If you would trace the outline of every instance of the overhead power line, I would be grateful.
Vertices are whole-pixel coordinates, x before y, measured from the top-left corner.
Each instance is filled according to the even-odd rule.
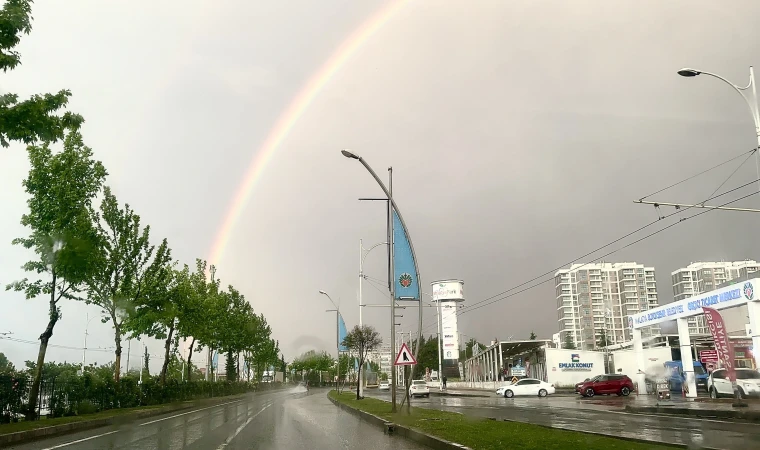
[[[700,212],[684,218],[665,227],[649,234],[595,259],[597,261],[654,236],[686,221],[713,211],[718,208],[731,204],[757,194],[759,192],[753,192],[710,209],[706,209]],[[480,301],[476,306],[474,305],[464,310],[460,315],[467,313],[498,302],[532,289],[550,281],[554,280],[553,275],[552,277],[513,293],[492,300],[485,303]],[[752,183],[758,182],[755,179]],[[674,213],[666,217],[668,217],[677,213]]]

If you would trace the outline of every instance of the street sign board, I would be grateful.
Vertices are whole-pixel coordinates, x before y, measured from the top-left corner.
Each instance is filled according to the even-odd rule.
[[[417,362],[406,344],[407,343],[403,343],[401,347],[395,360],[394,365],[398,366],[399,365],[413,365],[417,364]]]

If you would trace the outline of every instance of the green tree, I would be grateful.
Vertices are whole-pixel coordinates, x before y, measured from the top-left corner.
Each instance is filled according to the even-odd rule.
[[[170,361],[172,344],[177,340],[175,334],[180,309],[188,290],[189,269],[186,265],[182,271],[174,269],[175,263],[167,257],[163,266],[156,266],[153,276],[155,281],[151,289],[133,302],[131,314],[126,317],[124,327],[133,339],[144,335],[164,341],[164,359],[160,376],[162,385],[166,384],[166,375]]]
[[[423,335],[420,344],[420,349],[417,358],[417,364],[413,368],[413,378],[419,379],[425,376],[426,370],[427,369],[438,371],[439,352],[438,341],[437,337],[430,336],[426,339]],[[416,339],[412,344],[412,349],[416,344]]]
[[[214,327],[209,325],[208,318],[209,311],[214,308],[219,294],[219,282],[214,278],[215,266],[209,267],[205,260],[196,259],[196,271],[188,276],[188,288],[185,299],[178,307],[178,316],[177,329],[178,335],[191,340],[187,359],[186,374],[187,380],[191,381],[193,374],[192,356],[194,351],[199,353],[212,339]],[[210,281],[207,275],[208,271],[212,274]]]
[[[562,349],[569,349],[573,350],[577,348],[576,347],[571,335],[566,333]]]
[[[4,147],[9,147],[9,141],[19,141],[29,145],[38,141],[47,142],[55,142],[64,138],[66,130],[76,131],[84,121],[81,116],[67,111],[61,117],[55,114],[67,105],[71,92],[67,90],[62,90],[55,94],[34,95],[27,100],[19,101],[17,94],[7,93],[0,95],[0,144]],[[20,42],[22,35],[31,33],[32,21],[31,10],[32,0],[6,0],[0,14],[0,68],[4,73],[17,67],[21,62],[21,56],[15,49]]]
[[[529,337],[529,340],[536,340],[537,336],[536,335],[532,330]]]
[[[0,352],[0,374],[6,374],[10,373],[15,372],[15,368],[14,366],[6,356],[4,353]]]
[[[111,321],[114,331],[115,353],[115,367],[114,378],[117,383],[120,377],[122,346],[122,338],[127,331],[124,326],[124,322],[132,310],[133,305],[164,280],[156,279],[162,275],[161,268],[171,261],[171,254],[165,239],[158,248],[150,244],[150,226],[141,227],[140,218],[127,203],[122,209],[109,187],[105,187],[99,213],[90,211],[97,228],[99,241],[97,256],[97,269],[86,282],[88,294],[87,302],[99,306],[102,310],[104,323]]]
[[[378,348],[382,343],[382,339],[380,335],[374,327],[367,325],[356,326],[349,332],[348,332],[341,343],[345,347],[351,349],[355,354],[358,361],[358,368],[357,379],[361,380],[362,369],[364,365],[368,353]],[[356,399],[360,399],[360,383],[357,383]]]
[[[150,377],[150,367],[149,369],[150,356],[148,352],[147,346],[145,347],[144,348],[143,363],[142,372],[142,376],[146,379]]]
[[[63,151],[54,154],[48,142],[40,146],[28,146],[28,151],[31,169],[23,184],[30,197],[27,202],[30,211],[22,216],[21,223],[32,231],[29,237],[15,239],[13,243],[35,251],[38,259],[27,262],[23,267],[27,271],[45,277],[32,281],[27,278],[7,285],[6,289],[25,293],[27,300],[46,294],[49,299],[49,322],[40,337],[40,345],[35,373],[30,391],[28,416],[33,419],[36,414],[35,410],[47,347],[55,326],[62,314],[59,303],[62,298],[77,299],[81,284],[89,278],[94,269],[94,255],[97,242],[96,233],[89,215],[93,198],[99,193],[107,172],[101,163],[92,159],[92,151],[85,146],[79,133],[73,132],[66,136]]]

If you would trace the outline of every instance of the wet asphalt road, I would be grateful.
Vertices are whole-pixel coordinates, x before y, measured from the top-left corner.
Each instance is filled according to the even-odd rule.
[[[627,398],[600,396],[593,399],[582,399],[578,396],[550,396],[545,398],[523,397],[508,399],[495,395],[491,397],[449,397],[432,395],[428,398],[412,399],[412,406],[459,412],[469,415],[532,423],[569,430],[595,432],[609,435],[643,439],[666,443],[691,445],[695,448],[710,448],[732,450],[760,449],[760,425],[719,420],[659,415],[643,415],[624,412],[626,403],[636,404],[637,399],[633,396]],[[364,395],[390,400],[388,391],[367,390]]]
[[[176,449],[217,450],[255,449],[276,450],[320,449],[407,450],[427,449],[402,438],[386,435],[377,427],[368,424],[334,406],[326,397],[327,389],[313,389],[307,394],[303,387],[292,390],[252,395],[242,400],[214,406],[148,418],[120,427],[105,427],[10,448],[21,450],[81,449],[86,450],[124,449],[135,450],[172,450]]]

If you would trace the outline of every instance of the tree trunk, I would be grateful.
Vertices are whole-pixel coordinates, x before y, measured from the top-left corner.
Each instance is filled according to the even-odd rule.
[[[122,352],[121,339],[121,329],[120,325],[116,320],[115,315],[112,314],[112,320],[114,325],[115,339],[115,356],[114,379],[118,385],[120,379],[121,359]],[[128,372],[128,366],[125,371]]]
[[[191,380],[192,369],[191,371],[192,365],[191,361],[192,359],[192,354],[195,341],[195,338],[192,338],[187,359],[187,368],[186,379],[189,383]]]
[[[53,334],[54,327],[60,317],[60,313],[56,305],[55,297],[56,293],[56,274],[53,270],[52,277],[52,288],[49,303],[49,321],[45,331],[39,336],[40,344],[33,382],[29,394],[29,402],[26,416],[27,420],[33,420],[37,417],[37,413],[36,409],[43,372],[46,352],[49,341]]]
[[[166,378],[169,362],[170,351],[172,339],[174,331],[174,324],[173,322],[169,330],[168,336],[165,342],[165,356],[164,361],[162,366],[161,377],[161,381],[163,387],[166,383]]]
[[[358,367],[357,376],[357,380],[356,399],[360,401],[360,394],[361,378],[363,362],[364,361],[360,361],[360,363]]]
[[[236,358],[237,365],[236,374],[237,375],[236,377],[237,381],[240,381],[242,377],[240,375],[240,352],[238,352]]]

